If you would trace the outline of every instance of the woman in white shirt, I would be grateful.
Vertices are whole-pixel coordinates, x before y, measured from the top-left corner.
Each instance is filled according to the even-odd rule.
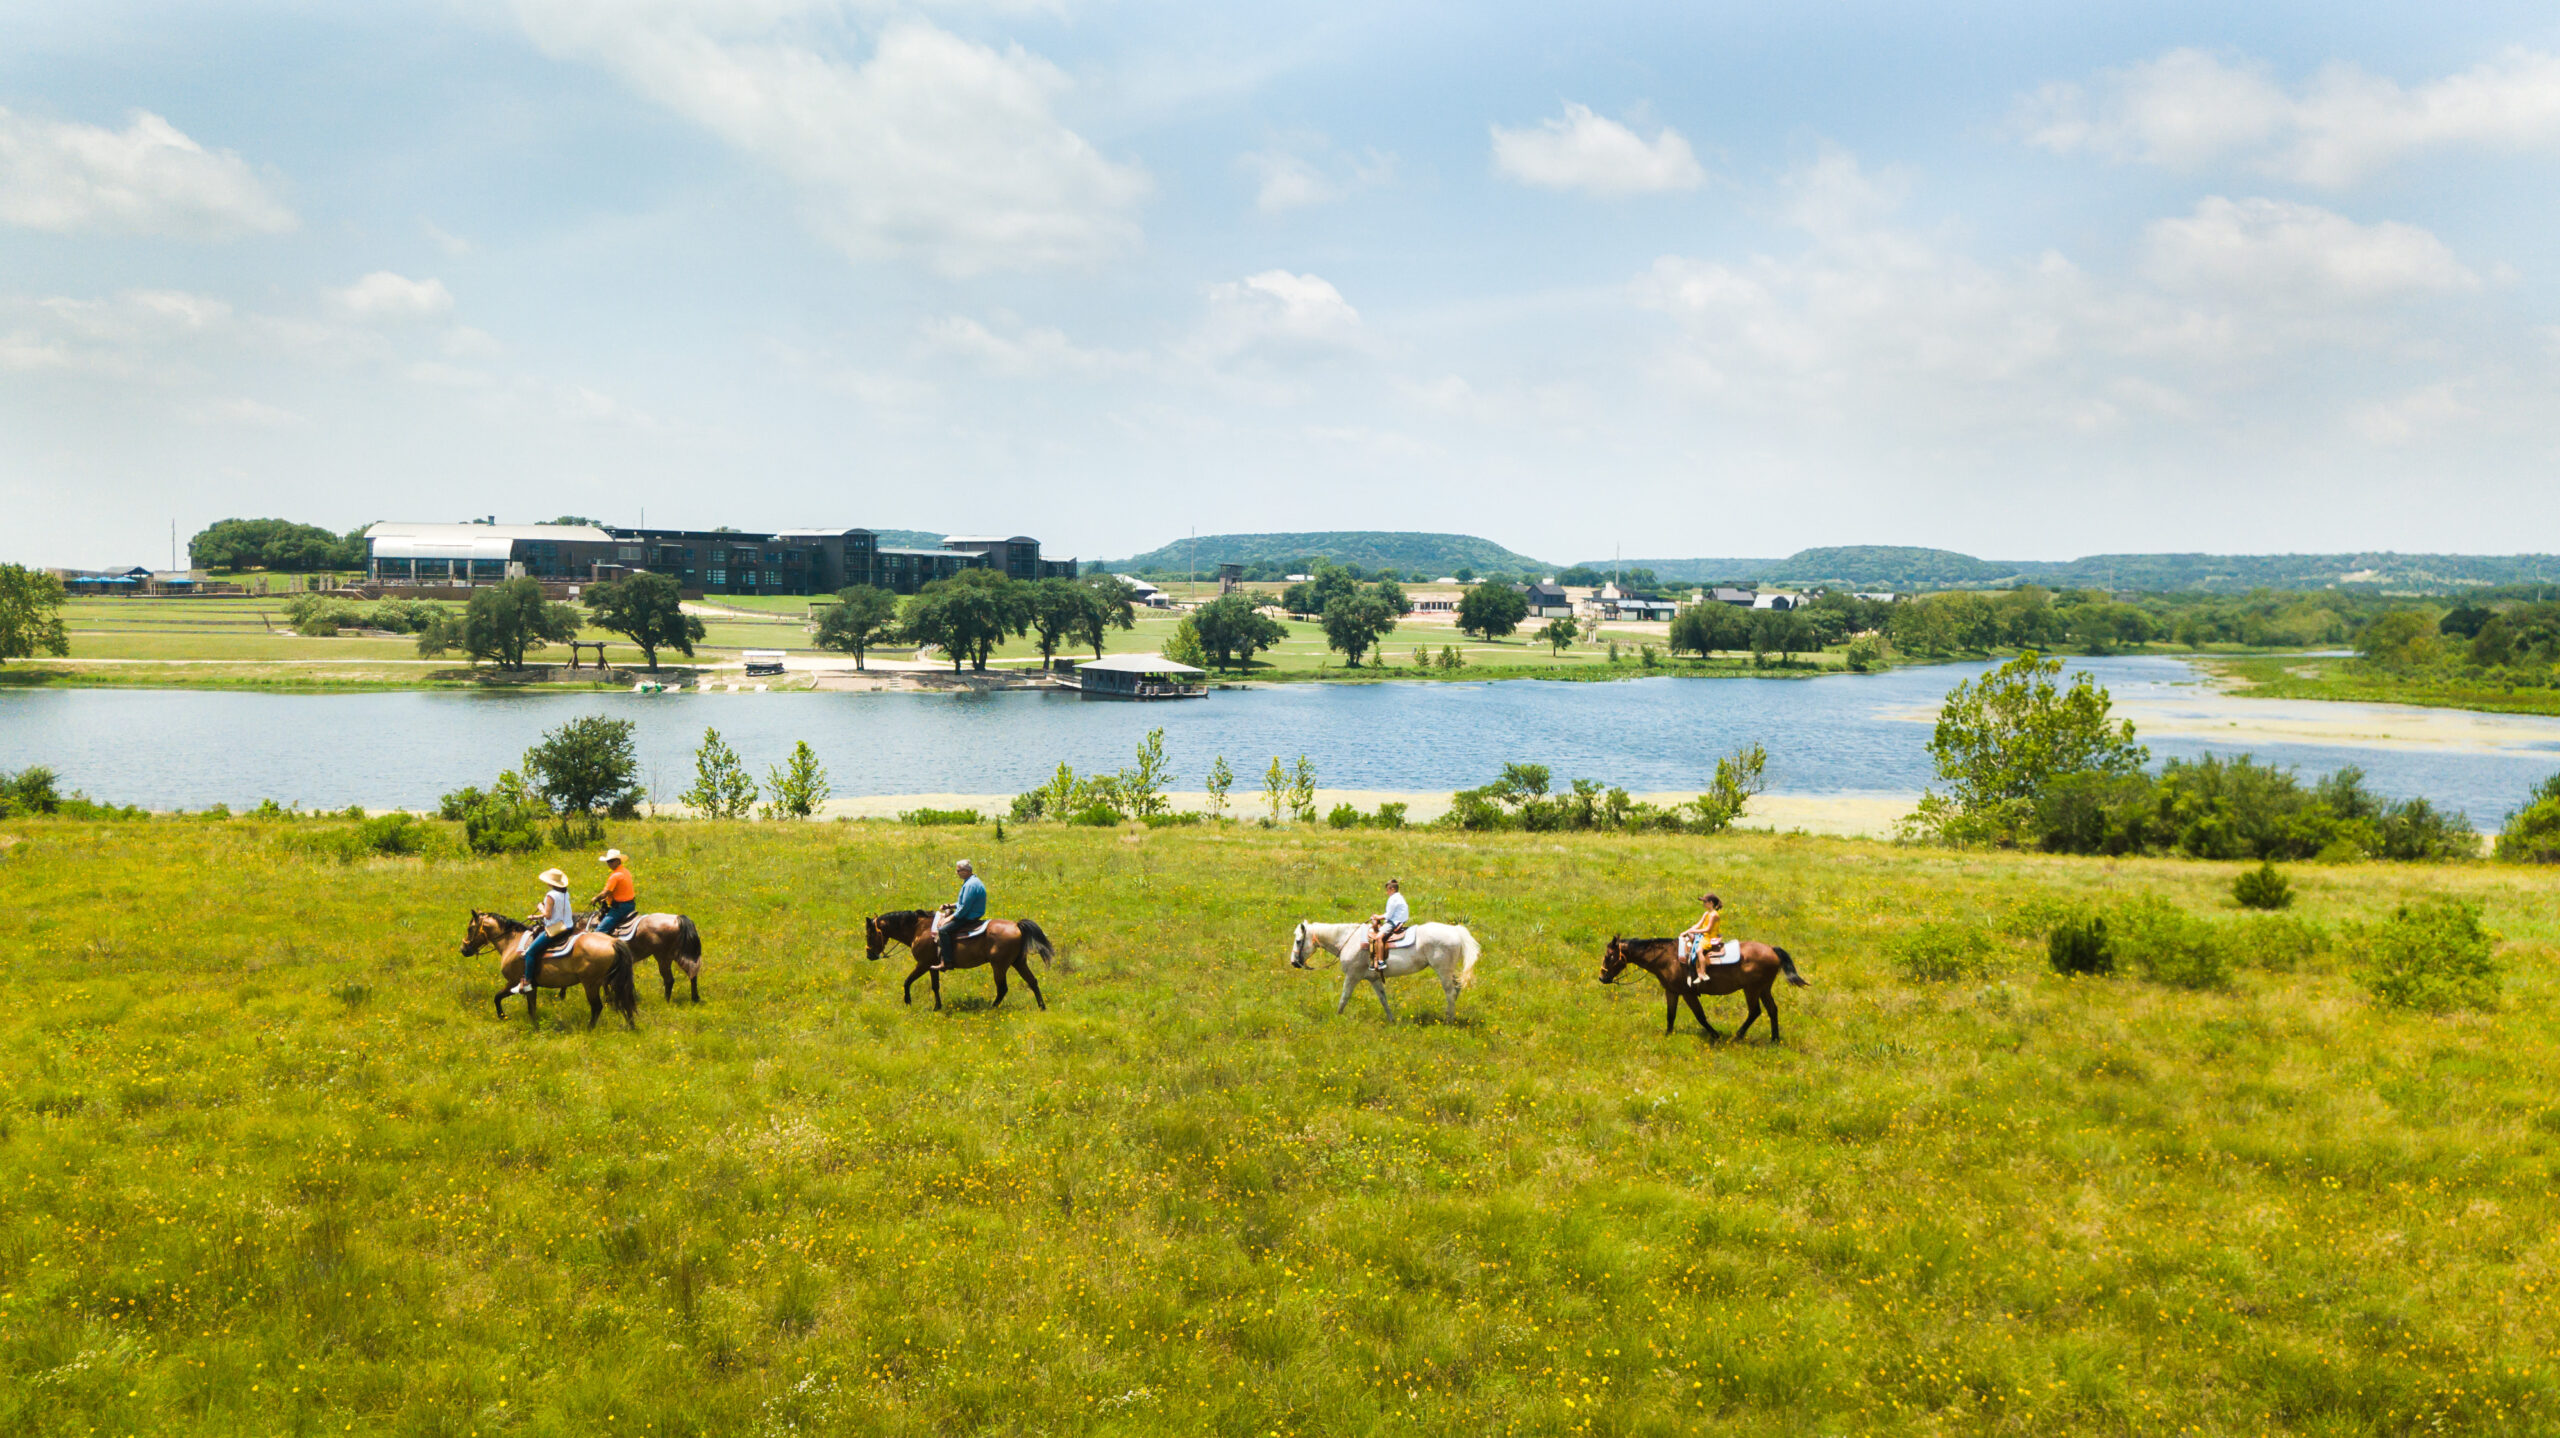
[[[527,920],[537,931],[525,950],[522,975],[511,993],[528,995],[533,991],[540,958],[545,950],[565,942],[573,930],[575,913],[567,875],[556,867],[539,875],[547,890],[534,913]]]

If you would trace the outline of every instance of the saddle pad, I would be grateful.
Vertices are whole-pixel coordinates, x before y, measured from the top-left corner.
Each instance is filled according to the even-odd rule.
[[[952,938],[956,941],[963,941],[980,936],[986,932],[989,921],[982,920],[975,927],[963,932],[955,932],[946,928],[944,935]]]
[[[1387,946],[1390,950],[1409,948],[1418,944],[1418,934],[1415,927],[1409,925],[1404,932],[1390,940]]]

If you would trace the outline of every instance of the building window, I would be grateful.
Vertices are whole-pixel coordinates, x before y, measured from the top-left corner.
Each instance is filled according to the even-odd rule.
[[[715,586],[725,585],[727,581],[726,570],[719,568],[712,568],[707,573],[708,584]]]
[[[617,554],[619,559],[626,561],[638,561],[642,559],[643,551],[640,547],[634,546],[618,547]]]

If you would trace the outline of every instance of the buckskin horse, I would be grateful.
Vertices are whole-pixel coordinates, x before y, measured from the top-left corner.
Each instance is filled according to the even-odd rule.
[[[590,1030],[594,1027],[608,1001],[636,1032],[637,993],[632,976],[635,954],[627,942],[593,931],[577,931],[560,951],[544,956],[536,986],[564,993],[571,985],[583,985],[590,1001]],[[496,1014],[502,1019],[504,1001],[523,972],[523,954],[533,933],[525,924],[510,917],[473,909],[460,953],[473,956],[486,947],[496,947],[501,953],[502,986],[495,999]],[[526,994],[528,1018],[539,1028],[535,994]]]
[[[1705,981],[1692,984],[1690,963],[1679,956],[1677,940],[1669,938],[1627,939],[1613,936],[1607,947],[1600,982],[1612,985],[1624,968],[1632,965],[1650,972],[1662,986],[1666,1003],[1666,1037],[1675,1031],[1679,1009],[1684,1000],[1712,1041],[1724,1037],[1708,1020],[1698,1000],[1701,995],[1713,996],[1742,991],[1749,1005],[1746,1019],[1733,1035],[1737,1042],[1765,1009],[1771,1026],[1771,1044],[1780,1043],[1779,1017],[1773,991],[1774,982],[1782,973],[1791,986],[1809,986],[1784,949],[1754,941],[1740,941],[1742,958],[1733,962],[1707,965]]]
[[[1301,921],[1294,931],[1290,960],[1292,967],[1309,968],[1312,955],[1319,949],[1337,957],[1344,980],[1336,1012],[1340,1016],[1361,981],[1372,983],[1388,1022],[1396,1018],[1386,991],[1385,979],[1429,970],[1436,975],[1444,991],[1447,1021],[1455,1022],[1457,995],[1473,983],[1473,971],[1483,949],[1466,926],[1434,922],[1413,924],[1406,930],[1414,942],[1389,949],[1385,970],[1373,970],[1369,946],[1370,928],[1367,922],[1331,923]]]
[[[1039,925],[1028,919],[1016,922],[989,920],[980,933],[954,941],[944,969],[953,971],[991,964],[996,988],[995,1005],[1001,1005],[1009,991],[1007,970],[1017,970],[1044,1011],[1046,1001],[1028,963],[1028,954],[1035,950],[1044,962],[1054,960],[1054,947]],[[912,985],[917,977],[930,975],[935,1009],[941,1009],[940,974],[933,966],[938,947],[932,924],[936,910],[906,910],[871,916],[865,918],[866,959],[878,961],[887,943],[894,940],[909,947],[915,964],[902,989],[903,1002],[912,1003]]]
[[[674,974],[679,967],[689,979],[692,1002],[701,1003],[698,980],[702,957],[701,943],[696,927],[687,915],[659,912],[637,914],[628,926],[627,941],[638,958],[656,960],[661,973],[665,998],[671,1002]],[[600,907],[587,915],[588,926],[592,930],[603,912]]]

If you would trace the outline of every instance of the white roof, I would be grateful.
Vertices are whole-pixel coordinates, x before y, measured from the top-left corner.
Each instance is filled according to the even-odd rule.
[[[1158,587],[1144,580],[1123,574],[1112,576],[1142,594],[1158,592]]]
[[[1078,666],[1079,671],[1096,670],[1120,672],[1202,674],[1204,670],[1157,655],[1123,654],[1084,663]]]

